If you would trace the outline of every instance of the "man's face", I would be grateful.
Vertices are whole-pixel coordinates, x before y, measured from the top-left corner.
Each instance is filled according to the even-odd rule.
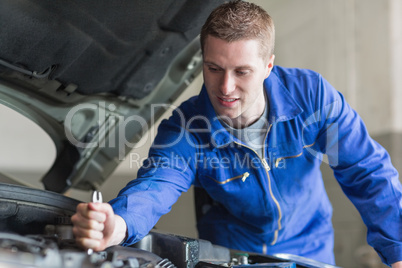
[[[263,113],[265,106],[265,100],[263,90],[263,80],[268,77],[273,67],[274,55],[267,59],[263,59],[260,54],[260,46],[257,40],[240,40],[229,43],[223,40],[208,35],[205,42],[203,52],[203,70],[204,82],[211,102],[217,115],[229,118],[230,124],[237,128],[243,128],[255,122]]]

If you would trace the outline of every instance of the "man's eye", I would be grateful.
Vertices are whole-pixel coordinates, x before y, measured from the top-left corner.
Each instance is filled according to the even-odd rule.
[[[246,75],[249,73],[246,71],[236,71],[237,75],[241,76]]]
[[[219,68],[213,67],[208,67],[208,69],[212,72],[218,72],[221,70]]]

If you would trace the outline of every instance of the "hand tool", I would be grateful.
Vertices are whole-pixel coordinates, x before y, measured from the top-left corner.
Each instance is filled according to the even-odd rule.
[[[95,203],[102,203],[103,201],[101,192],[95,190],[94,192],[93,190],[92,198],[92,202]],[[91,248],[87,250],[87,254],[90,255],[93,253],[93,248],[92,250]]]

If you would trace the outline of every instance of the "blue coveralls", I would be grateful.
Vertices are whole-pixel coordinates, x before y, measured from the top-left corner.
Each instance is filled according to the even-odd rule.
[[[216,202],[197,224],[200,238],[209,240],[213,243],[235,249],[271,254],[276,253],[292,253],[328,263],[334,263],[333,248],[332,208],[325,191],[321,173],[319,168],[324,154],[344,192],[357,208],[368,228],[368,241],[377,251],[385,263],[391,263],[402,259],[402,234],[401,221],[402,191],[397,172],[391,163],[389,155],[380,145],[370,138],[366,128],[358,114],[348,105],[343,96],[316,72],[302,69],[292,69],[275,66],[270,75],[264,82],[269,104],[269,127],[262,156],[258,156],[255,151],[235,138],[220,123],[209,100],[205,88],[196,96],[183,103],[168,120],[164,120],[160,125],[148,158],[138,173],[138,178],[130,182],[111,203],[116,213],[124,218],[128,227],[128,237],[125,244],[135,243],[148,233],[162,215],[168,212],[183,191],[187,191],[192,184],[204,188]]]

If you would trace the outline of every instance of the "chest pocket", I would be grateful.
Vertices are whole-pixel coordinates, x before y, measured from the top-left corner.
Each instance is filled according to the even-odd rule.
[[[253,214],[257,215],[266,214],[267,212],[266,206],[261,205],[264,201],[263,194],[264,192],[257,177],[253,171],[245,169],[230,170],[214,169],[207,172],[200,173],[199,181],[202,186],[214,200],[221,204],[233,214],[243,217],[254,217]]]

